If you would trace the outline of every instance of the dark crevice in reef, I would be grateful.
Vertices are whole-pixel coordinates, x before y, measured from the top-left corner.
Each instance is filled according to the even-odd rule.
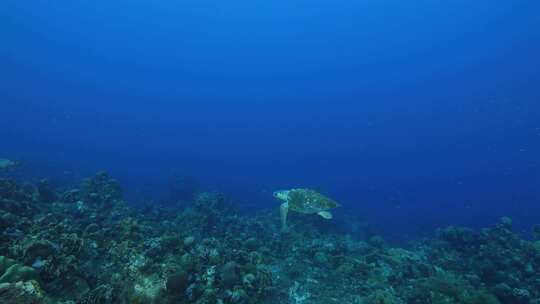
[[[494,227],[478,232],[459,227],[440,228],[432,238],[415,241],[409,248],[392,248],[380,237],[374,235],[361,239],[318,225],[320,219],[296,214],[291,216],[289,232],[281,233],[278,208],[250,216],[240,215],[232,202],[219,193],[189,193],[190,201],[183,203],[181,208],[164,208],[153,206],[130,208],[124,203],[120,185],[103,172],[82,182],[79,188],[56,192],[45,179],[34,185],[17,183],[9,179],[0,179],[0,303],[225,303],[363,303],[367,304],[398,303],[469,303],[473,304],[518,303],[540,303],[540,226],[535,229],[535,239],[529,241],[521,239],[513,232],[511,220],[505,217]]]

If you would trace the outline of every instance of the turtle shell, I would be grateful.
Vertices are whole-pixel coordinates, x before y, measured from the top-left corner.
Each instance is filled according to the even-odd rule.
[[[292,189],[289,193],[288,200],[288,204],[290,209],[298,212],[305,213],[316,213],[322,211],[328,210],[339,206],[335,201],[313,190],[307,189]]]

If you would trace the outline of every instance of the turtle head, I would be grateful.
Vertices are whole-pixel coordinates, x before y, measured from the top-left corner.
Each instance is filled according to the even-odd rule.
[[[283,201],[287,201],[288,200],[289,190],[278,190],[273,192],[273,196],[278,199]]]

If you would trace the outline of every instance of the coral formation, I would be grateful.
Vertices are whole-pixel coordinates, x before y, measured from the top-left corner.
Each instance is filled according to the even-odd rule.
[[[242,215],[231,201],[219,193],[198,193],[180,208],[162,208],[157,205],[138,210],[124,202],[120,185],[102,171],[92,178],[86,179],[75,189],[55,189],[44,179],[34,186],[0,178],[0,303],[195,303],[199,304],[310,303],[393,303],[430,304],[437,303],[495,304],[499,303],[540,304],[540,228],[534,228],[532,241],[524,240],[512,231],[512,221],[505,217],[496,226],[479,232],[459,227],[441,228],[432,238],[416,241],[406,248],[392,247],[379,236],[359,239],[313,225],[313,217],[298,215],[289,222],[294,228],[282,234],[278,210],[263,211],[256,215]]]
[[[0,158],[0,171],[7,170],[11,169],[17,166],[18,164],[18,162],[3,158]]]

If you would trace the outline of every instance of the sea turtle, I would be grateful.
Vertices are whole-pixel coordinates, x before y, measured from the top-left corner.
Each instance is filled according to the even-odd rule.
[[[280,210],[282,226],[283,231],[287,228],[287,215],[289,210],[295,211],[300,213],[309,214],[317,214],[326,219],[332,219],[332,215],[328,210],[335,208],[339,206],[335,201],[313,190],[301,188],[296,188],[298,189],[283,190],[273,192],[274,197],[284,202],[281,205]]]
[[[18,165],[19,163],[20,162],[10,160],[8,159],[0,158],[0,171],[11,169]]]

